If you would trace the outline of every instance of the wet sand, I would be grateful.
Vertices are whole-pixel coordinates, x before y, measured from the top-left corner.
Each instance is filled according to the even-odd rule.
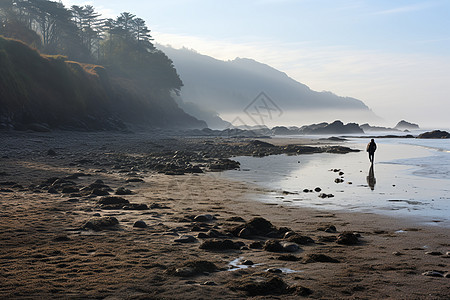
[[[131,159],[161,144],[161,137],[124,136],[114,137],[103,134],[24,134],[18,135],[3,135],[1,150],[0,235],[0,298],[29,299],[63,298],[84,299],[234,299],[248,298],[263,299],[297,299],[301,296],[317,299],[381,299],[447,299],[450,292],[450,278],[421,275],[431,270],[444,275],[449,271],[449,231],[443,228],[416,224],[413,220],[397,219],[366,213],[338,213],[253,201],[255,197],[264,197],[268,191],[260,187],[225,179],[215,173],[172,176],[144,170]],[[269,221],[279,231],[284,227],[315,240],[294,252],[273,252],[252,247],[255,242],[263,244],[268,240],[284,240],[280,237],[260,236],[237,237],[230,234],[231,229],[259,216]],[[52,176],[61,179],[68,177],[82,190],[99,180],[113,191],[120,187],[131,190],[134,194],[121,196],[131,203],[148,205],[148,210],[108,209],[99,205],[100,196],[77,193],[48,193],[38,186]],[[98,231],[82,229],[87,220],[114,216],[120,224]],[[206,250],[199,247],[208,240],[231,241],[240,249]],[[353,245],[336,244],[336,236],[346,231],[360,235],[358,243]],[[230,270],[230,262],[240,259],[253,261],[254,266]],[[324,254],[334,262],[313,261],[318,254]],[[194,237],[186,243],[174,241],[185,235]],[[133,227],[136,221],[145,221],[146,228]],[[57,156],[46,155],[49,148],[55,149]],[[325,232],[333,224],[337,231]]]

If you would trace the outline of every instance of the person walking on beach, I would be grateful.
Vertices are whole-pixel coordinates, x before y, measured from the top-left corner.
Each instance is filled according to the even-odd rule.
[[[369,154],[369,159],[372,164],[373,164],[374,160],[374,154],[377,148],[377,146],[373,138],[370,142],[367,146],[366,150]]]

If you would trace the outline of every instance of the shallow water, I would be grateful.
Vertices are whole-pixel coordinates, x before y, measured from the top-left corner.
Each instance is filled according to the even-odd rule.
[[[420,222],[450,227],[450,140],[382,139],[377,140],[378,147],[375,157],[375,163],[372,170],[365,151],[343,155],[326,153],[295,156],[280,155],[261,158],[251,157],[235,157],[241,164],[241,170],[227,171],[224,176],[233,179],[253,183],[274,190],[265,197],[257,199],[264,202],[281,203],[288,205],[303,206],[329,210],[338,210],[362,212],[370,212],[402,217],[413,218]],[[367,140],[354,138],[347,145],[364,151]],[[318,196],[320,193],[333,194],[335,197],[322,199]],[[304,189],[313,190],[320,186],[321,192],[303,192]],[[335,183],[336,178],[342,178],[344,183]],[[334,169],[338,169],[344,173],[341,177]]]

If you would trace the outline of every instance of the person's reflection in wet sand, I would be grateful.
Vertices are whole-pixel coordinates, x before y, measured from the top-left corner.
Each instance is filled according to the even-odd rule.
[[[367,182],[371,190],[374,190],[376,183],[376,179],[374,173],[374,166],[372,163],[367,177]]]

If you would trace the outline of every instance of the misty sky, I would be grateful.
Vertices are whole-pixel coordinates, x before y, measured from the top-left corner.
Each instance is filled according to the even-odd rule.
[[[225,60],[241,57],[251,58],[270,65],[317,91],[328,90],[342,96],[351,96],[362,100],[391,125],[402,118],[428,127],[439,126],[450,128],[449,114],[450,110],[450,1],[446,0],[243,0],[163,0],[141,1],[137,0],[117,1],[95,0],[90,1],[62,0],[68,6],[74,4],[80,5],[91,4],[104,16],[114,17],[123,11],[128,11],[146,20],[156,42],[178,48],[183,47],[191,48],[201,53]]]

